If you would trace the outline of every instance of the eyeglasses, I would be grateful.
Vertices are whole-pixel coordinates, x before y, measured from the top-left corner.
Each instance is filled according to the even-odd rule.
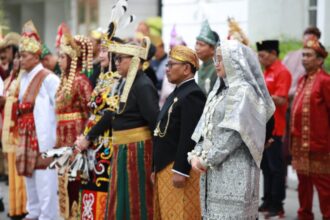
[[[114,61],[115,59],[115,62],[121,63],[123,59],[128,58],[132,58],[132,56],[117,56],[119,55],[115,56]]]
[[[165,66],[170,69],[175,65],[183,65],[187,63],[184,62],[168,62]]]

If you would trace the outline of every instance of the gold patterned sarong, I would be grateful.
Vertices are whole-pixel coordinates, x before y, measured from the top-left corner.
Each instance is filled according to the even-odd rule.
[[[10,217],[19,216],[27,213],[26,206],[27,198],[24,177],[17,174],[15,160],[16,162],[16,154],[14,153],[8,153],[8,158],[9,180],[9,206],[8,213]]]
[[[165,168],[156,174],[155,178],[154,195],[154,220],[200,220],[201,218],[200,199],[199,194],[200,190],[199,186],[200,176],[199,174],[192,170],[184,188],[175,188],[172,183],[173,170],[172,172],[173,162]]]

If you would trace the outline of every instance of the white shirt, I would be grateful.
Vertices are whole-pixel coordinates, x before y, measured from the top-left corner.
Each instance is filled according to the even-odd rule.
[[[56,142],[56,125],[55,102],[55,95],[60,82],[59,78],[54,74],[49,74],[43,81],[36,99],[33,113],[35,122],[36,130],[40,152],[45,151],[54,147]],[[23,73],[20,83],[19,99],[20,103],[28,86],[37,73],[45,68],[40,63],[31,70],[33,71]]]

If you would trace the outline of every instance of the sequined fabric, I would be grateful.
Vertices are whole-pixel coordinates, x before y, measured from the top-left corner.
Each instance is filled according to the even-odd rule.
[[[212,117],[205,113],[204,141],[195,148],[196,153],[204,151],[205,155],[205,163],[213,169],[208,169],[207,173],[201,176],[201,203],[203,214],[203,219],[211,220],[224,219],[256,219],[258,215],[257,208],[258,210],[259,190],[259,170],[247,147],[243,142],[238,132],[228,129],[221,128],[216,125],[224,118],[225,110],[223,107],[226,101],[225,95],[227,91],[225,90],[217,96],[214,96],[209,102],[209,106],[213,103],[218,103],[212,109],[208,109],[208,112],[212,112]],[[211,145],[204,144],[206,142],[211,143]]]
[[[252,49],[245,46],[236,41],[232,40],[222,42],[221,47],[222,54],[226,75],[226,81],[229,86],[226,96],[227,96],[224,119],[213,125],[237,131],[248,148],[258,167],[261,162],[265,139],[266,123],[272,115],[275,109],[275,106],[265,84],[258,59],[255,53]],[[203,123],[198,123],[198,124],[192,137],[196,142],[198,142],[203,133]],[[216,94],[217,89],[215,85],[213,90],[210,94],[207,102],[209,102],[211,97]],[[205,114],[205,109],[203,114]]]
[[[204,166],[208,168],[206,173],[201,176],[201,203],[203,220],[225,220],[230,219],[249,220],[258,218],[259,182],[260,164],[265,141],[266,123],[274,111],[274,105],[266,87],[257,57],[253,51],[236,41],[225,41],[220,44],[226,74],[224,90],[220,91],[220,81],[218,80],[209,96],[201,118],[192,137],[198,143],[193,151],[188,154],[188,160],[197,157]]]

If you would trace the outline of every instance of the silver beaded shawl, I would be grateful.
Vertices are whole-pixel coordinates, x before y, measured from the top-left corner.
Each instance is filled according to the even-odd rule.
[[[267,89],[256,53],[250,48],[242,44],[235,40],[230,40],[221,42],[221,49],[224,66],[226,74],[226,80],[229,86],[226,96],[225,114],[224,118],[217,126],[237,131],[248,148],[258,167],[260,167],[265,141],[266,125],[267,122],[275,111],[275,106]],[[202,136],[203,124],[203,118],[201,118],[192,137],[194,141],[198,142]],[[208,96],[210,97],[214,91]]]

